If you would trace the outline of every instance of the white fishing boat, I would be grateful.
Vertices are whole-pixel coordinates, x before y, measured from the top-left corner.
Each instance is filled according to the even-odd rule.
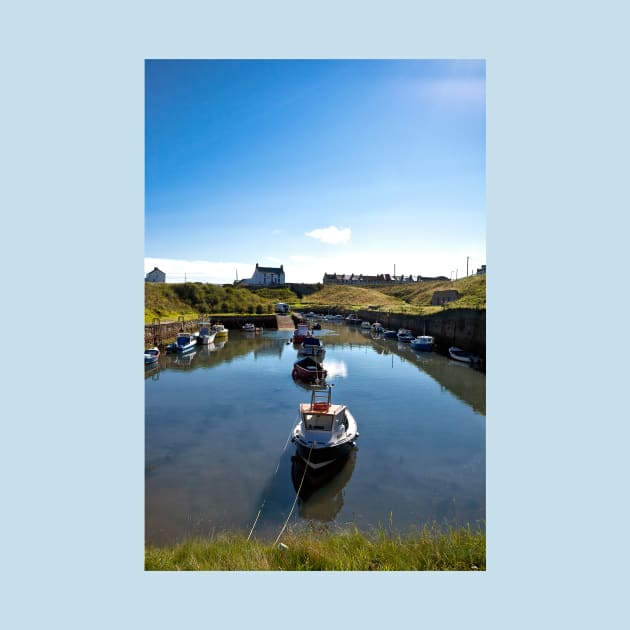
[[[298,455],[310,469],[317,470],[332,464],[342,458],[347,457],[356,445],[355,441],[359,436],[357,422],[346,405],[332,403],[331,399],[332,385],[325,390],[313,390],[310,403],[300,403],[299,408],[299,416],[298,421],[292,432],[292,440],[296,446]]]
[[[197,340],[198,344],[203,345],[208,345],[214,342],[216,336],[216,332],[212,330],[211,323],[201,323],[199,332],[197,336]]]
[[[145,366],[152,365],[156,364],[159,358],[160,354],[159,348],[156,345],[156,347],[144,350],[144,362]]]
[[[450,357],[454,360],[473,365],[477,364],[481,362],[481,358],[473,353],[467,352],[460,348],[456,347],[449,347],[449,353]]]
[[[409,343],[415,338],[410,329],[403,328],[399,328],[397,334],[397,340],[405,343]]]

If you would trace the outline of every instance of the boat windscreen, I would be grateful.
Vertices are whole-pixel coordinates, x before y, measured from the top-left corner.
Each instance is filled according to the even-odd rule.
[[[304,422],[306,430],[316,430],[331,431],[332,429],[333,414],[316,414],[304,413]]]

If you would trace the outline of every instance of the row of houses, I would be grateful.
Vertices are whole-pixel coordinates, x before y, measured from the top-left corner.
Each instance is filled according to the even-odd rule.
[[[423,276],[379,274],[375,275],[324,273],[323,280],[323,285],[371,285],[405,283],[414,283],[444,281],[450,280],[446,276],[428,277]],[[240,280],[239,284],[247,286],[282,286],[286,283],[283,265],[278,268],[274,267],[261,267],[257,262],[252,278]],[[152,271],[146,274],[145,282],[165,282],[165,273],[155,267]],[[486,265],[482,265],[477,271],[477,275],[486,274]]]
[[[426,282],[447,281],[450,279],[445,276],[430,277],[407,275],[401,275],[399,276],[387,274],[368,275],[360,274],[341,274],[333,273],[331,274],[325,273],[323,279],[323,284],[328,285],[372,285],[385,284]]]

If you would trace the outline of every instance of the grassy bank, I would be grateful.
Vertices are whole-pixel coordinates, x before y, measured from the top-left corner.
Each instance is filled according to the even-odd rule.
[[[313,308],[339,305],[353,310],[372,308],[391,312],[428,314],[442,310],[441,306],[431,306],[431,299],[435,291],[449,290],[457,290],[461,298],[448,304],[448,308],[486,308],[486,276],[471,276],[454,281],[399,284],[388,286],[376,286],[367,288],[352,286],[327,285],[320,290],[302,298],[301,302],[302,308]]]
[[[249,541],[242,534],[221,534],[211,539],[190,541],[173,547],[158,548],[148,547],[145,551],[145,569],[155,571],[235,570],[256,571],[293,570],[316,571],[379,571],[454,570],[458,571],[485,570],[485,533],[466,528],[444,532],[434,528],[426,528],[421,531],[405,535],[393,534],[382,529],[371,535],[364,535],[356,529],[335,533],[307,532],[285,534],[277,546],[253,540]]]
[[[275,302],[291,302],[297,300],[297,296],[287,289],[267,289],[249,290],[245,288],[197,283],[181,283],[177,284],[145,283],[145,323],[152,323],[153,318],[176,321],[182,315],[186,320],[198,318],[200,313],[210,313],[214,315],[237,314],[273,314]]]
[[[308,285],[310,291],[299,294],[287,288],[263,288],[251,290],[240,286],[228,286],[197,283],[165,284],[145,283],[145,323],[151,323],[154,318],[176,321],[181,315],[186,319],[195,319],[203,312],[217,317],[228,314],[273,314],[275,302],[287,302],[296,310],[324,310],[330,308],[345,310],[374,309],[391,312],[427,315],[444,309],[440,306],[431,306],[431,299],[434,291],[452,289],[459,291],[460,298],[446,305],[449,309],[486,307],[486,276],[472,276],[454,281],[400,284],[389,286],[364,287],[327,285],[313,292],[314,286]]]

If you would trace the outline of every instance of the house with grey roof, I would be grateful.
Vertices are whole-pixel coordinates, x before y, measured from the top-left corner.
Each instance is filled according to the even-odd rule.
[[[243,279],[242,284],[254,286],[276,286],[285,284],[285,275],[282,264],[279,268],[271,267],[261,267],[257,262],[254,273],[250,279]]]

